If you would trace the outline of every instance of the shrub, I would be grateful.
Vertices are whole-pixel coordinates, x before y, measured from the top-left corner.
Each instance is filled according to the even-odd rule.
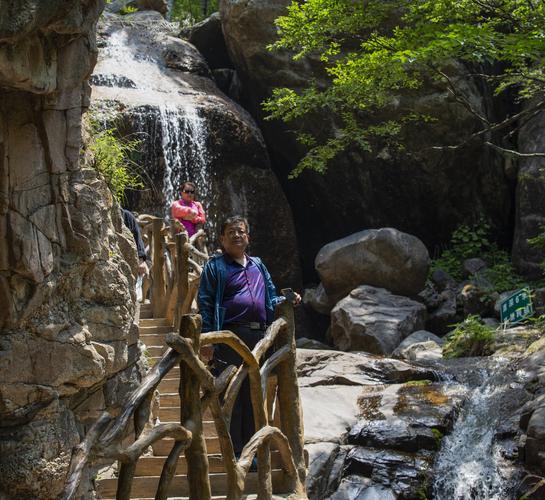
[[[140,143],[140,140],[122,140],[115,136],[115,129],[109,129],[98,131],[96,125],[92,125],[92,133],[90,143],[88,147],[93,155],[93,166],[102,174],[112,193],[116,200],[120,203],[124,201],[126,189],[131,188],[136,189],[144,187],[141,177],[136,171],[136,165],[130,160],[130,155],[137,150]]]
[[[482,356],[490,354],[495,335],[495,329],[482,323],[481,318],[477,315],[469,315],[465,320],[457,324],[454,330],[447,336],[447,341],[443,347],[443,354],[445,358],[453,358],[465,356]]]
[[[462,270],[464,260],[477,257],[481,258],[486,262],[488,267],[482,272],[482,276],[492,285],[489,291],[501,292],[526,286],[527,282],[514,270],[508,252],[499,249],[496,243],[490,241],[490,225],[481,219],[478,223],[471,226],[461,225],[453,232],[449,248],[443,251],[440,256],[432,261],[431,272],[437,269],[441,269],[447,272],[455,279],[459,281],[463,279]]]

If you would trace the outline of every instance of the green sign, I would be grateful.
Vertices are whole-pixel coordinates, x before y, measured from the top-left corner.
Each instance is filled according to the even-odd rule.
[[[517,291],[507,298],[502,301],[500,305],[500,313],[501,321],[504,322],[516,323],[527,318],[532,316],[534,313],[529,290],[525,288]]]

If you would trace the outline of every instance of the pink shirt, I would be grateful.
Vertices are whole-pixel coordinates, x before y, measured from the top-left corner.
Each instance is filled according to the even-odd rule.
[[[182,223],[186,229],[189,237],[196,233],[196,226],[199,224],[204,224],[206,220],[203,208],[200,202],[192,201],[188,202],[182,199],[181,199],[174,202],[171,206],[171,211],[172,217],[176,219]],[[191,210],[196,211],[198,215],[191,221],[184,218],[188,216]]]

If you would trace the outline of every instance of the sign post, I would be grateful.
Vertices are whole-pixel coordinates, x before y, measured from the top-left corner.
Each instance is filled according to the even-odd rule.
[[[524,288],[518,290],[504,300],[500,304],[500,312],[501,322],[517,323],[532,316],[534,312],[529,289]]]

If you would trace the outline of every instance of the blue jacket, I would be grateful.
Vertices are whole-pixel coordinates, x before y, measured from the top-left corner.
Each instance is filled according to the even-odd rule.
[[[222,329],[226,310],[222,305],[226,279],[227,267],[222,254],[214,257],[208,261],[204,267],[201,277],[198,295],[199,310],[202,317],[202,332],[216,331]],[[257,257],[248,257],[259,269],[263,276],[265,284],[265,304],[268,324],[272,323],[274,316],[274,309],[276,305],[284,300],[284,297],[277,296],[274,284],[268,271],[262,261]]]

